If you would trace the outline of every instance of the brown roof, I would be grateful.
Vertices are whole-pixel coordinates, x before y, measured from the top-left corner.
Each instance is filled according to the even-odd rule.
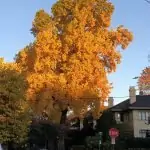
[[[150,95],[137,95],[136,98],[136,102],[132,104],[130,104],[130,99],[128,99],[110,108],[112,111],[124,111],[130,109],[150,109]]]

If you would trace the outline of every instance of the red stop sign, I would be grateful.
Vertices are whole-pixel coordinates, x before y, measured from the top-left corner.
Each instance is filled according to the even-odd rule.
[[[115,128],[111,128],[109,131],[109,135],[111,138],[115,138],[119,136],[119,131]]]

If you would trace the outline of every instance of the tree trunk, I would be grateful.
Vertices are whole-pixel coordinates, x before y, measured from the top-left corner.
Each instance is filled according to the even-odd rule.
[[[13,142],[8,142],[8,150],[15,150]]]
[[[52,140],[48,140],[48,145],[47,149],[50,150],[55,150],[55,148],[54,141]]]
[[[61,112],[61,115],[60,124],[65,124],[66,122],[67,116],[68,108],[67,108]]]

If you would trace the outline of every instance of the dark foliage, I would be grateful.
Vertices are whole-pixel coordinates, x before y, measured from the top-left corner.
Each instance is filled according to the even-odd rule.
[[[116,123],[113,116],[112,112],[108,110],[107,110],[103,112],[98,120],[97,119],[96,130],[98,132],[102,132],[103,134],[103,140],[105,143],[106,139],[107,141],[109,137],[108,133],[110,128],[115,127]]]
[[[45,145],[48,145],[49,141],[53,141],[53,144],[55,140],[56,141],[58,135],[58,131],[56,126],[52,125],[53,124],[39,123],[41,124],[32,125],[30,129],[29,138],[30,147],[32,147],[34,144],[37,145],[37,146],[43,148],[41,147],[45,147]]]

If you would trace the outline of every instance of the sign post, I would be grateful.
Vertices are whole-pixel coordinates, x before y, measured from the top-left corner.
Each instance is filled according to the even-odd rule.
[[[99,150],[100,150],[100,148],[102,137],[102,132],[99,132]]]
[[[119,130],[115,128],[111,128],[109,131],[109,135],[111,138],[111,142],[113,150],[114,150],[115,140],[119,135]]]

